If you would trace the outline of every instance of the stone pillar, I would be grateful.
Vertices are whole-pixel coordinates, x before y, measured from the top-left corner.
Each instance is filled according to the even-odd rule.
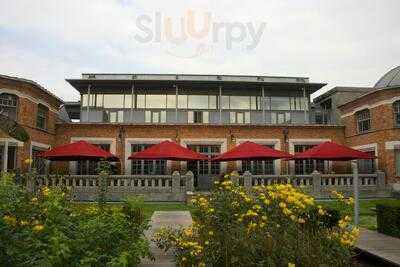
[[[321,196],[321,174],[317,171],[316,170],[310,175],[312,175],[313,189],[313,194],[316,198],[317,197]]]
[[[377,182],[376,180],[377,189],[384,189],[386,186],[385,177],[385,173],[383,171],[379,170],[376,171],[377,177]]]
[[[193,172],[189,171],[186,174],[186,191],[189,192],[193,192],[194,190],[194,176]]]
[[[250,189],[252,186],[252,175],[249,171],[245,171],[245,173],[243,175],[244,182],[244,186],[246,189]]]
[[[174,171],[172,175],[172,192],[175,193],[179,193],[180,191],[180,178],[181,180],[180,173],[178,171]]]
[[[239,184],[239,180],[240,176],[236,173],[232,173],[231,175],[231,179],[234,185],[238,186]]]

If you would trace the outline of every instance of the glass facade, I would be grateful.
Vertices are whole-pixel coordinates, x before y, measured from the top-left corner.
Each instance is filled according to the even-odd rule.
[[[288,96],[267,95],[263,97],[261,90],[249,90],[248,95],[243,95],[243,91],[237,91],[223,88],[221,96],[218,89],[198,92],[186,89],[176,95],[170,90],[165,89],[166,93],[154,93],[150,90],[141,89],[132,94],[128,93],[102,93],[82,94],[81,99],[82,121],[121,123],[191,123],[258,124],[268,123],[277,124],[303,123],[307,115],[309,99],[301,96],[301,91],[288,92]],[[123,92],[122,88],[119,92]]]
[[[165,160],[132,160],[131,162],[132,166],[131,170],[131,174],[136,175],[165,175],[166,173],[166,167],[167,165]],[[132,143],[131,148],[132,153],[138,152],[143,150],[153,145],[151,144],[133,144]]]
[[[300,175],[305,175],[310,174],[315,170],[316,170],[321,173],[325,173],[325,161],[323,160],[295,160],[295,174]],[[294,147],[295,153],[300,153],[305,151],[315,146],[316,145],[295,145]]]

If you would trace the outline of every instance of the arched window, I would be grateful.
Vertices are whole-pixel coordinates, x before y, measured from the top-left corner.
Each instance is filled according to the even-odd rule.
[[[399,100],[395,102],[394,101],[393,106],[394,118],[395,122],[395,126],[400,127],[400,100]]]
[[[17,119],[17,102],[18,98],[16,95],[4,93],[2,94],[0,94],[0,114],[7,116],[12,119],[15,120]]]

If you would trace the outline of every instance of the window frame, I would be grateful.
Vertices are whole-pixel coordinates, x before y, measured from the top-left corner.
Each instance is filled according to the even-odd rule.
[[[370,110],[368,109],[364,109],[355,113],[356,119],[355,117],[356,121],[357,133],[359,134],[368,133],[371,129],[371,117]]]
[[[48,117],[49,109],[45,105],[39,104],[37,106],[36,123],[36,127],[43,130],[47,130],[48,128]],[[43,125],[40,124],[43,123]]]
[[[7,114],[4,113],[4,110],[2,112],[2,114],[6,116],[15,121],[17,121],[18,117],[18,110],[19,100],[17,95],[8,93],[1,93],[3,94],[0,94],[0,109],[9,109],[11,110],[7,110]],[[13,116],[10,116],[9,111],[12,110],[13,112]],[[9,102],[5,105],[3,105],[2,101],[7,102]],[[3,98],[1,96],[5,96],[9,99]],[[6,105],[10,103],[11,101],[11,105]],[[12,104],[15,102],[15,105]]]

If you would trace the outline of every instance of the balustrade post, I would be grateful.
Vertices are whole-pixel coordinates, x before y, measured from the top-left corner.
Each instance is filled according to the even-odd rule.
[[[193,192],[194,190],[194,176],[193,172],[189,171],[186,174],[186,191],[189,192]]]
[[[249,171],[245,171],[243,175],[244,183],[244,187],[248,189],[250,189],[252,186],[252,175]]]
[[[180,173],[178,171],[174,171],[172,175],[172,192],[175,193],[179,193],[180,191]]]
[[[310,175],[312,175],[313,187],[313,195],[316,197],[320,197],[321,195],[321,174],[317,171],[316,170]]]

